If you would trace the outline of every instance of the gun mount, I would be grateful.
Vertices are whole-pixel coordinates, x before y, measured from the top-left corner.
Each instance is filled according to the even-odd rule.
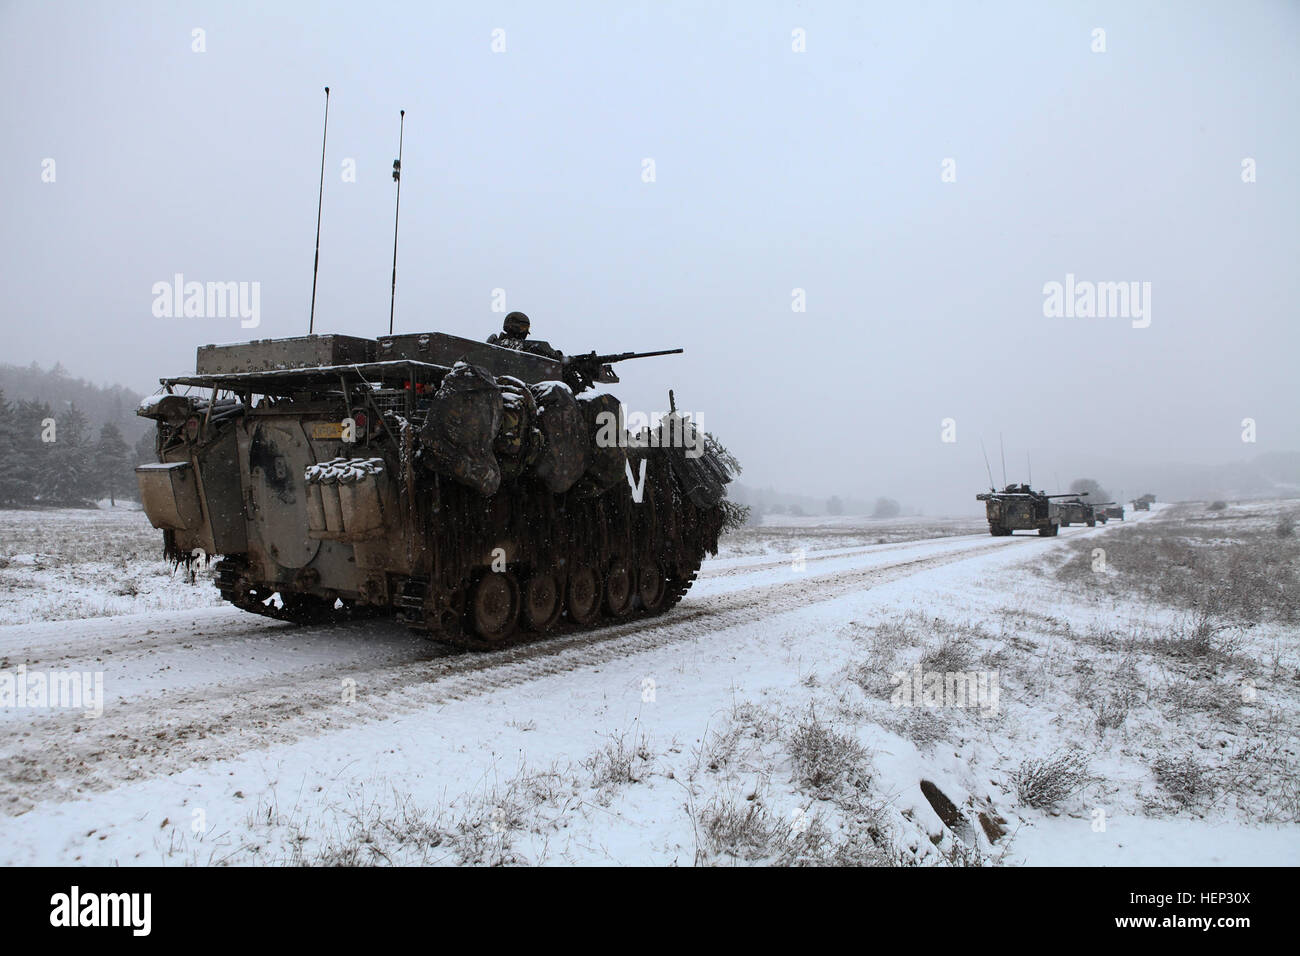
[[[634,359],[684,353],[684,348],[671,349],[645,352],[629,352],[605,354],[590,353],[568,356],[563,359],[563,379],[576,395],[596,383],[612,384],[620,381],[612,366],[616,363]]]

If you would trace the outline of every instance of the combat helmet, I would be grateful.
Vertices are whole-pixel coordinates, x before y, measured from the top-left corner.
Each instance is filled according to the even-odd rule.
[[[530,333],[530,322],[528,317],[524,312],[514,311],[507,314],[503,322],[503,331],[507,336],[525,337]]]

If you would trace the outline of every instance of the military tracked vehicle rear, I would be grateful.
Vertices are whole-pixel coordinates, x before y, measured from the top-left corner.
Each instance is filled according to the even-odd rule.
[[[395,614],[437,639],[476,649],[494,648],[551,631],[664,612],[687,593],[706,554],[715,553],[726,512],[725,487],[732,477],[714,445],[685,417],[671,412],[654,428],[629,435],[612,395],[580,396],[592,382],[618,381],[607,362],[638,356],[628,353],[559,360],[433,332],[375,339],[322,335],[199,348],[195,374],[161,379],[165,392],[143,403],[139,414],[157,421],[157,462],[137,469],[145,511],[176,562],[217,555],[216,580],[224,600],[250,612],[302,623],[368,614]]]

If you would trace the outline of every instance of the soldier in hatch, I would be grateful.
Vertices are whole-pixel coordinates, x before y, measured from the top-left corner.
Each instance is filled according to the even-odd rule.
[[[505,316],[502,332],[493,334],[488,337],[487,342],[496,346],[539,355],[559,361],[564,360],[561,352],[552,348],[548,342],[540,340],[529,341],[530,321],[526,314],[515,310]]]

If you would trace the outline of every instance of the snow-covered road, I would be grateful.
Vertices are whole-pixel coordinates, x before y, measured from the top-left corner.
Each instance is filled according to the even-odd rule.
[[[362,721],[372,721],[678,643],[701,640],[720,630],[772,617],[989,551],[1040,546],[1040,539],[1028,535],[996,540],[980,535],[805,554],[803,571],[795,569],[795,560],[746,559],[707,567],[681,605],[663,617],[570,634],[497,653],[465,653],[437,645],[392,621],[367,621],[329,627],[298,627],[222,607],[0,628],[0,669],[25,665],[28,671],[103,672],[104,714],[93,719],[80,710],[0,709],[0,727],[8,733],[0,760],[0,804],[6,814],[23,813],[40,801],[68,799],[277,744],[318,735]],[[357,700],[343,702],[343,680],[355,681]]]
[[[276,819],[290,790],[294,815],[319,824],[346,791],[398,791],[424,803],[451,802],[515,764],[579,763],[597,743],[637,722],[661,739],[698,742],[714,716],[733,702],[740,681],[751,696],[798,684],[816,664],[819,640],[877,600],[907,598],[941,582],[962,562],[963,576],[992,574],[1078,535],[1106,535],[1111,529],[1070,528],[1055,539],[974,535],[808,553],[779,562],[768,556],[709,562],[680,607],[662,617],[567,635],[495,653],[475,654],[444,649],[392,622],[368,621],[326,628],[297,627],[219,608],[0,628],[0,669],[103,672],[105,710],[96,718],[77,710],[0,710],[0,863],[106,863],[211,862],[258,841],[257,814]],[[662,794],[641,810],[626,801],[600,835],[551,853],[558,861],[691,862],[682,834],[685,819],[668,824]],[[658,705],[645,705],[645,676],[656,680]]]

